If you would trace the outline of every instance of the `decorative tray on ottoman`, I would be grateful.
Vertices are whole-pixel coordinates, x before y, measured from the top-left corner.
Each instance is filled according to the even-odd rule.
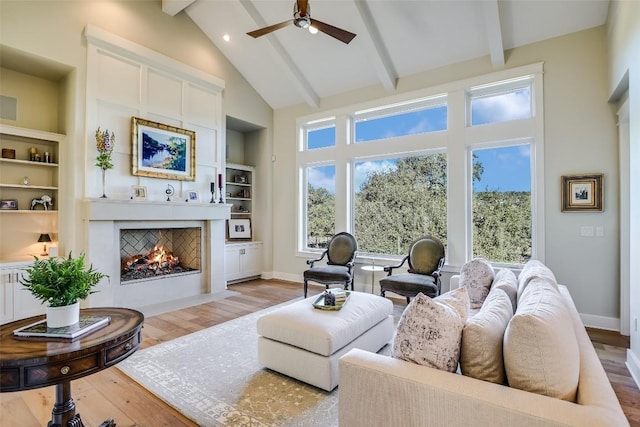
[[[326,292],[322,294],[314,301],[313,306],[318,309],[327,310],[340,310],[346,302],[351,292],[340,289],[330,289],[327,291],[339,297],[336,300],[335,305],[330,305],[326,303],[325,298]],[[340,299],[340,295],[345,295],[344,299]]]

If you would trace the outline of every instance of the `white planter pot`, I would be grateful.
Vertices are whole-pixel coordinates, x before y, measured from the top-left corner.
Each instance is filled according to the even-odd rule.
[[[52,328],[58,328],[73,325],[79,322],[79,317],[80,305],[79,302],[71,305],[59,307],[46,307],[46,313],[47,327]]]

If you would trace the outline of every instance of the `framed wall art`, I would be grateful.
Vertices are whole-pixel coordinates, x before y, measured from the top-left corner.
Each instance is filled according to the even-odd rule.
[[[588,175],[572,175],[562,176],[562,212],[568,212],[593,211],[603,211],[603,174],[592,174]]]
[[[194,181],[196,176],[195,163],[196,133],[192,131],[136,117],[132,117],[132,174],[138,176],[181,180],[188,181]]]
[[[0,200],[0,210],[18,210],[18,203],[17,199],[2,199],[4,200]]]
[[[228,227],[228,238],[231,240],[244,240],[251,239],[251,219],[230,219],[227,221]]]
[[[146,186],[141,186],[135,185],[130,188],[132,188],[132,192],[131,199],[134,200],[147,200],[147,190]]]

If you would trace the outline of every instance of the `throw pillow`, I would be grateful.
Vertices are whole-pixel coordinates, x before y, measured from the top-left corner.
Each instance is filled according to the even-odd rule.
[[[392,357],[446,371],[455,372],[457,368],[459,360],[461,335],[464,324],[462,317],[465,313],[460,313],[456,307],[468,305],[468,296],[466,289],[462,290],[458,289],[449,293],[444,299],[439,297],[432,299],[420,293],[412,300],[403,313],[399,321],[393,341],[391,353]],[[454,303],[452,300],[461,300]]]
[[[504,360],[508,382],[511,387],[569,401],[575,402],[579,378],[580,356],[578,344],[572,324],[572,319],[563,299],[553,285],[543,278],[532,278],[525,291],[519,300],[517,311],[510,321],[505,332],[503,346]]]
[[[463,330],[461,343],[460,366],[462,374],[474,378],[499,384],[506,384],[506,378],[503,357],[503,338],[505,330],[513,314],[512,301],[503,289],[492,288],[480,310],[476,315],[469,319]]]
[[[539,260],[531,260],[526,263],[518,277],[518,282],[517,297],[519,301],[522,294],[532,279],[537,278],[545,280],[559,292],[557,281],[552,271]]]
[[[469,291],[470,306],[473,310],[480,308],[488,294],[494,278],[494,272],[493,268],[489,262],[482,258],[475,258],[463,265],[460,274],[460,287],[467,287]]]
[[[495,276],[490,292],[494,289],[500,289],[506,292],[512,303],[512,308],[515,313],[517,306],[517,290],[518,282],[516,276],[511,269],[504,268],[497,271]]]

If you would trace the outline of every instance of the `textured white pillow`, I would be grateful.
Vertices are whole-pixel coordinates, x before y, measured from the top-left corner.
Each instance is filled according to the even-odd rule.
[[[515,313],[517,306],[517,293],[518,281],[516,276],[513,271],[509,269],[504,268],[497,271],[491,288],[491,292],[494,288],[498,289],[502,289],[507,294],[511,301],[513,310]]]
[[[558,285],[555,276],[551,270],[539,260],[529,260],[524,266],[518,277],[518,282],[517,297],[519,301],[522,294],[532,279],[537,278],[543,279],[555,288],[558,293],[559,293]]]
[[[461,335],[464,324],[462,317],[467,315],[458,311],[461,307],[468,306],[468,294],[466,289],[461,288],[450,292],[443,298],[439,297],[432,299],[421,293],[416,296],[406,308],[399,321],[393,341],[391,355],[396,358],[442,370],[456,372],[459,360]]]
[[[505,384],[506,380],[503,356],[503,338],[505,330],[513,314],[513,310],[511,300],[504,290],[492,287],[490,292],[478,313],[468,320],[463,330],[461,343],[460,366],[462,374],[474,378],[499,384]]]
[[[460,273],[460,286],[469,288],[470,308],[475,309],[480,308],[488,294],[494,278],[494,271],[492,265],[486,260],[482,258],[476,258],[469,261],[462,266]]]
[[[580,361],[579,347],[572,324],[571,317],[560,294],[548,281],[542,278],[532,278],[528,284],[525,291],[519,298],[517,311],[510,321],[505,332],[503,347],[504,361],[509,385],[512,387],[569,401],[575,402],[579,377]]]

